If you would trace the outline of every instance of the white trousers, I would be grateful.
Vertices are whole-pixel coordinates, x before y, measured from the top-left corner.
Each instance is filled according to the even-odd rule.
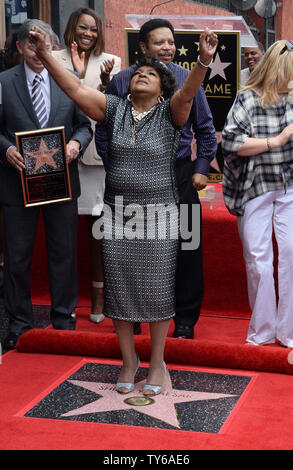
[[[289,187],[285,194],[284,189],[266,193],[247,202],[245,208],[244,215],[237,218],[239,234],[242,242],[244,258],[246,265],[249,301],[252,313],[247,336],[247,342],[254,344],[273,343],[276,337],[281,343],[289,348],[293,347],[293,187]],[[278,251],[278,302],[277,299],[274,277],[273,230],[277,241]]]

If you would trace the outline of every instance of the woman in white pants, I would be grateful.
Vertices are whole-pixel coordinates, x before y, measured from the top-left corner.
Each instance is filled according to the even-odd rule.
[[[256,345],[273,343],[277,340],[286,347],[293,348],[293,137],[293,98],[290,93],[293,88],[293,43],[281,39],[271,46],[253,72],[245,87],[239,93],[228,115],[223,132],[222,146],[224,155],[223,188],[225,204],[229,211],[237,217],[239,233],[242,243],[247,275],[249,301],[252,312],[247,338],[248,343]],[[274,267],[273,233],[275,236],[278,249],[278,295],[275,290]]]

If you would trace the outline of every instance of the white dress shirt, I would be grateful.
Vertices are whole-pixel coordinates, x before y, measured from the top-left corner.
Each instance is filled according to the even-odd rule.
[[[46,107],[47,119],[49,119],[50,109],[50,84],[49,75],[47,69],[44,68],[41,73],[38,73],[38,75],[41,75],[43,79],[40,83]],[[32,98],[32,92],[33,82],[36,74],[33,70],[29,68],[25,61],[24,66],[26,75],[27,83],[30,95]]]

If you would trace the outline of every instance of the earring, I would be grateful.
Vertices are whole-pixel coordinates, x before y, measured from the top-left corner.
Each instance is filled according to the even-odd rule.
[[[163,96],[159,96],[158,99],[158,103],[161,103],[165,101],[164,97]]]
[[[130,103],[132,100],[131,94],[130,92],[127,96],[127,99]]]

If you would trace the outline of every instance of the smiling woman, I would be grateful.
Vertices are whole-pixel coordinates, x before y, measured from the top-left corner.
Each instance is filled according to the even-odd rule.
[[[98,36],[98,28],[95,20],[92,16],[83,14],[79,18],[75,30],[75,38],[79,51],[90,51],[96,44]]]

